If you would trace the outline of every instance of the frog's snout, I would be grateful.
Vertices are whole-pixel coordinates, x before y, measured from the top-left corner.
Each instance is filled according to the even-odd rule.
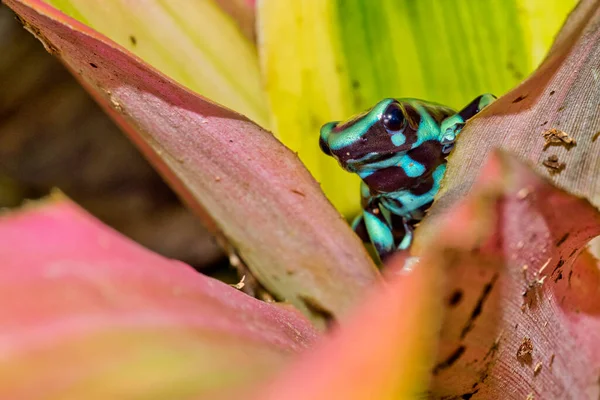
[[[322,152],[328,156],[332,156],[332,154],[328,141],[330,135],[332,131],[339,122],[335,121],[336,122],[330,122],[326,124],[321,127],[320,132],[319,145]]]
[[[333,155],[332,154],[329,147],[323,138],[321,137],[319,140],[319,145],[322,152],[329,156]]]

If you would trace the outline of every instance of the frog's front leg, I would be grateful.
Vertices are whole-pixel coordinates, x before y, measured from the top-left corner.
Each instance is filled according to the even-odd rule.
[[[394,214],[389,210],[377,199],[374,199],[369,202],[368,206],[364,208],[362,216],[360,220],[363,225],[364,233],[375,248],[382,262],[385,262],[388,257],[398,251],[407,250],[412,243],[414,228],[406,217]],[[362,237],[360,231],[360,227],[354,226],[356,232]]]
[[[483,109],[496,100],[495,96],[488,93],[477,97],[459,112],[444,120],[441,124],[440,130],[442,134],[441,143],[443,153],[447,154],[452,150],[455,140],[467,121],[478,113]]]
[[[353,230],[360,238],[364,242],[370,242],[370,238],[366,227],[364,217],[364,213],[360,213],[353,221],[351,226]],[[361,197],[361,206],[364,211],[368,208],[372,198],[369,187],[365,183],[364,181],[361,181],[360,189]]]
[[[383,207],[378,199],[372,199],[363,210],[362,218],[369,240],[375,248],[382,262],[396,250],[395,242],[395,238],[392,225],[389,216],[389,212]]]

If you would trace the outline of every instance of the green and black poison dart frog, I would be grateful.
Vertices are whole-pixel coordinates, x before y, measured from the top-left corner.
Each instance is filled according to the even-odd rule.
[[[364,242],[370,241],[383,261],[395,251],[408,249],[412,243],[414,226],[423,218],[426,211],[432,204],[446,169],[446,159],[466,121],[496,99],[492,94],[484,94],[475,99],[458,113],[448,107],[415,99],[384,99],[369,110],[344,122],[331,122],[324,125],[320,132],[320,148],[326,154],[334,157],[345,170],[358,174],[362,180],[361,185],[362,212],[351,225]]]

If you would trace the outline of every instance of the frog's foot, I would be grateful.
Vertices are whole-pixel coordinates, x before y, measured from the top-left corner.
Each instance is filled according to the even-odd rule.
[[[369,238],[376,250],[381,260],[383,261],[395,251],[395,247],[394,235],[391,227],[388,221],[386,220],[378,206],[371,206],[364,210],[363,214],[364,222]]]
[[[407,250],[412,243],[414,235],[414,230],[413,226],[409,223],[406,218],[402,218],[402,227],[398,230],[396,230],[396,242],[397,250]]]
[[[458,135],[467,121],[497,99],[494,95],[488,93],[479,96],[460,111],[452,116],[444,120],[441,125],[441,130],[443,134],[441,141],[443,154],[448,154],[452,149]]]
[[[404,252],[408,250],[412,244],[414,235],[414,227],[406,219],[402,217],[400,223],[394,222],[393,225],[394,248],[391,250],[383,253],[379,253],[380,258],[384,264],[385,264],[389,257],[394,254],[400,252]]]

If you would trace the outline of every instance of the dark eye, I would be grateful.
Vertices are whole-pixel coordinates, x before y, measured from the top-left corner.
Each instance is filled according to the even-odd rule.
[[[405,126],[405,119],[399,104],[396,102],[392,102],[386,109],[381,118],[381,120],[386,130],[390,132],[396,132],[402,130]]]

